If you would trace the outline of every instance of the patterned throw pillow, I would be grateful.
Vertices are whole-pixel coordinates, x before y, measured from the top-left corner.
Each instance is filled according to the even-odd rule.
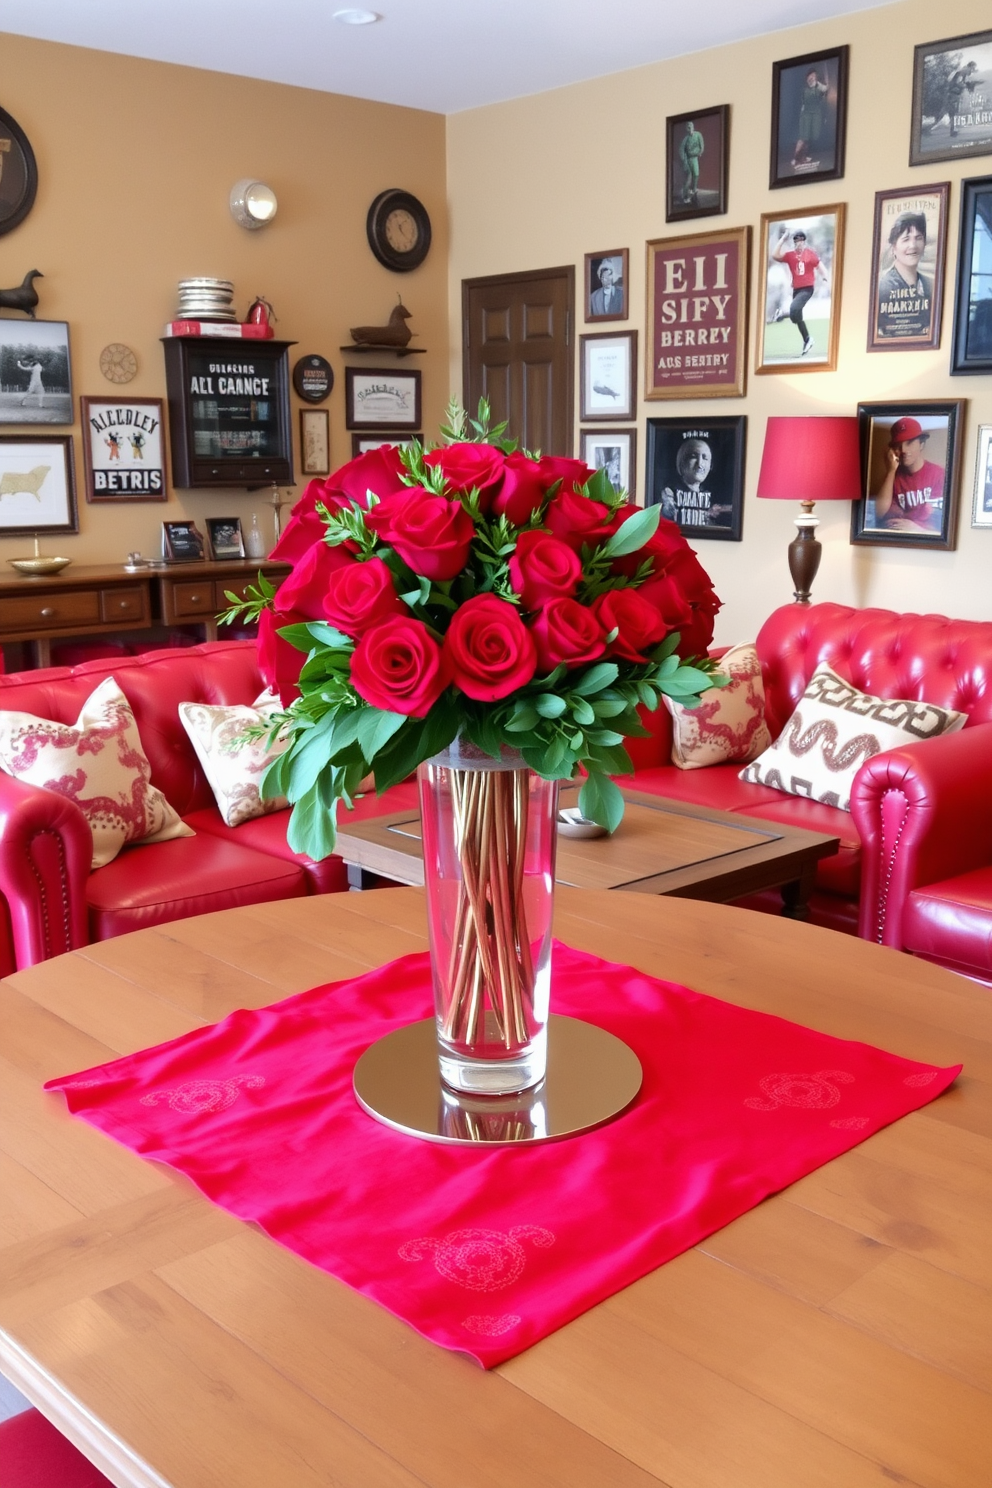
[[[160,790],[150,784],[151,767],[143,751],[131,707],[114,678],[108,676],[87,699],[74,726],[62,724],[23,712],[0,710],[0,768],[23,782],[55,792],[76,802],[86,818],[94,838],[91,869],[109,864],[127,843],[153,843],[194,834],[173,809]]]
[[[718,662],[719,671],[731,677],[729,685],[704,691],[698,708],[688,708],[665,696],[664,700],[673,720],[672,762],[681,769],[694,769],[727,762],[747,762],[755,759],[771,742],[771,736],[764,718],[764,693],[760,665],[755,646],[749,643],[730,648]]]
[[[249,742],[244,736],[250,726],[267,723],[274,712],[281,711],[283,705],[274,693],[265,690],[251,705],[209,705],[187,702],[179,704],[179,717],[201,764],[224,822],[231,827],[284,808],[289,804],[285,798],[261,799],[258,782],[269,763],[285,750],[288,741],[280,738],[268,746],[264,738]]]
[[[848,811],[854,778],[866,760],[890,749],[960,730],[967,720],[965,714],[923,702],[882,699],[862,692],[838,676],[830,667],[822,666],[814,673],[798,705],[777,739],[760,757],[740,772],[740,778]]]

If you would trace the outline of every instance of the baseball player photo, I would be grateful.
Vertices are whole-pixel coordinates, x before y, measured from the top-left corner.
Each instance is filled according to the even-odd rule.
[[[843,225],[843,206],[838,206],[790,219],[764,214],[762,224],[766,291],[758,371],[802,367],[824,370],[836,365],[837,317],[838,300],[835,269],[840,264],[840,243]]]
[[[896,546],[953,548],[955,541],[958,458],[957,430],[963,411],[963,402],[950,400],[935,403],[863,404],[859,406],[863,446],[866,452],[865,493],[852,510],[852,541]]]

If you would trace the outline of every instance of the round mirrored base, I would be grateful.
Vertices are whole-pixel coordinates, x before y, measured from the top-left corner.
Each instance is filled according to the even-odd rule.
[[[441,1081],[434,1018],[426,1019],[391,1032],[368,1048],[355,1065],[354,1090],[359,1103],[369,1115],[388,1126],[422,1140],[465,1145],[505,1145],[558,1140],[589,1130],[620,1114],[635,1098],[643,1081],[640,1060],[624,1042],[596,1025],[554,1014],[549,1020],[547,1076],[533,1089],[504,1096],[469,1096],[451,1090]]]

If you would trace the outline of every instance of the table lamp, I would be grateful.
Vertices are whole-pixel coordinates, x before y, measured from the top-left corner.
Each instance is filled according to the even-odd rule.
[[[812,416],[794,417],[768,417],[757,491],[758,498],[800,501],[801,513],[794,519],[799,532],[788,548],[789,567],[795,588],[794,599],[801,604],[809,604],[812,584],[820,564],[822,548],[814,532],[819,520],[812,514],[815,501],[860,499],[862,492],[858,424],[857,417]]]

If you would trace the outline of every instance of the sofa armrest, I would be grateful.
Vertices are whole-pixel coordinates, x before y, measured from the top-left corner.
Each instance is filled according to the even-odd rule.
[[[881,754],[867,761],[855,778],[850,810],[862,842],[862,873],[859,936],[902,949],[902,915],[907,896],[915,888],[992,863],[992,724],[984,724]]]
[[[92,859],[92,832],[79,806],[53,792],[31,786],[0,773],[0,892],[6,900],[17,966],[21,969],[89,942],[85,887]]]

